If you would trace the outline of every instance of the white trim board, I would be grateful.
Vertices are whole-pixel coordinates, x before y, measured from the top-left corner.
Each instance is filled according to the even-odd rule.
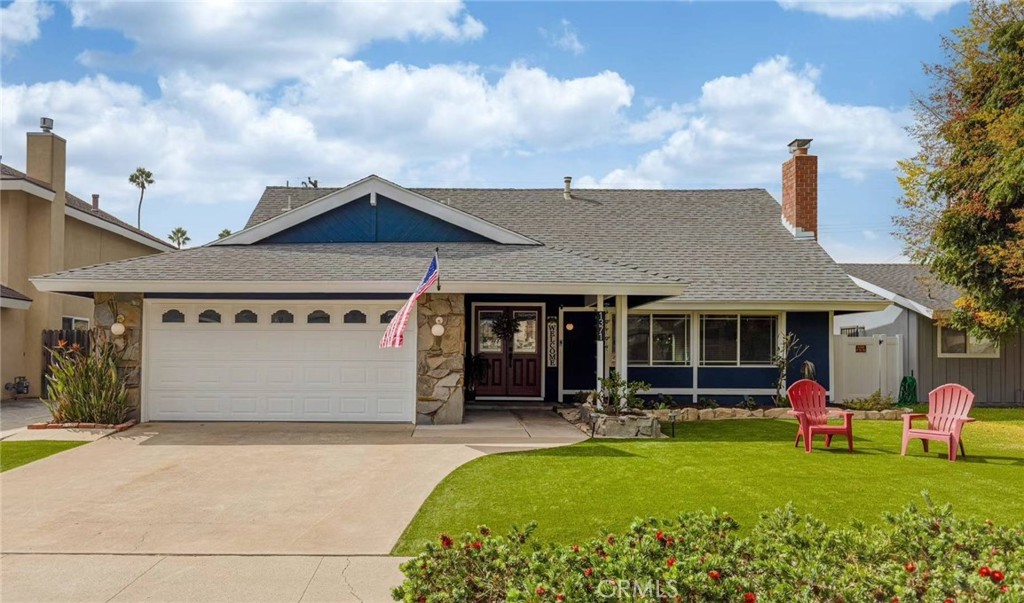
[[[72,277],[44,277],[33,277],[29,280],[40,291],[53,292],[207,293],[410,293],[420,283],[411,281],[236,281],[76,279]],[[451,293],[567,294],[587,294],[599,290],[612,294],[635,295],[678,295],[683,288],[682,284],[579,283],[486,281],[464,281],[444,280],[442,284],[444,292]]]
[[[355,201],[370,194],[370,204],[376,204],[376,195],[380,194],[392,200],[499,243],[506,244],[539,245],[537,241],[524,236],[425,196],[411,191],[375,175],[371,175],[296,208],[286,211],[263,222],[213,242],[208,245],[229,245],[252,244],[334,209]]]
[[[699,311],[706,313],[721,311],[758,311],[775,313],[785,311],[819,311],[823,312],[831,310],[856,311],[873,311],[882,310],[891,305],[890,301],[862,302],[837,301],[833,302],[824,301],[820,302],[764,301],[707,301],[701,302],[666,299],[631,308],[630,312],[659,311]]]
[[[175,249],[170,244],[165,245],[147,237],[98,217],[90,213],[71,206],[65,205],[65,215],[68,217],[112,233],[154,249],[161,251],[170,251]]]
[[[0,297],[0,308],[5,308],[19,310],[28,310],[32,304],[32,300],[24,300],[4,297]]]
[[[880,296],[894,303],[930,318],[934,318],[934,310],[869,282],[856,277],[850,276],[849,278],[857,285],[865,290]]]
[[[55,192],[25,179],[2,179],[0,182],[0,191],[21,191],[43,199],[52,202],[56,196]]]

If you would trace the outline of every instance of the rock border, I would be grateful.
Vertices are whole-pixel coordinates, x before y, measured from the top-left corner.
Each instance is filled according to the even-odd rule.
[[[688,407],[673,409],[661,409],[647,411],[663,422],[672,422],[669,413],[676,412],[676,422],[687,422],[705,420],[744,419],[758,418],[773,419],[785,419],[792,418],[789,414],[790,408],[784,407],[750,410],[732,407],[723,407],[712,409],[700,409]],[[854,420],[901,420],[904,414],[911,412],[909,408],[894,408],[880,411],[851,411]],[[837,418],[844,409],[830,406],[826,409]]]
[[[43,423],[34,423],[27,426],[27,429],[33,430],[48,429],[111,429],[115,432],[123,432],[138,423],[133,419],[119,424],[76,422],[57,423],[53,422]]]

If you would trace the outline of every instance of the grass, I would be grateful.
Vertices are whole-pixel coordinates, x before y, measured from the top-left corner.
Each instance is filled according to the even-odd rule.
[[[1020,501],[1020,485],[1024,483],[1024,410],[977,409],[971,414],[979,420],[964,429],[967,457],[949,464],[944,446],[934,442],[926,455],[919,441],[913,442],[906,458],[899,457],[902,421],[854,421],[855,454],[846,453],[845,441],[835,438],[832,450],[825,450],[822,437],[811,454],[792,446],[797,423],[783,420],[727,420],[677,424],[677,438],[657,440],[593,440],[562,448],[486,456],[466,464],[445,478],[428,498],[395,547],[394,554],[416,555],[424,541],[436,539],[439,533],[461,533],[482,524],[501,531],[535,520],[539,523],[537,537],[567,544],[603,531],[621,531],[636,516],[673,516],[683,511],[716,509],[730,513],[743,525],[751,525],[761,512],[794,502],[799,511],[811,513],[828,522],[878,521],[885,511],[896,511],[912,501],[921,502],[921,492],[927,490],[936,503],[951,502],[958,514],[1007,522],[1024,522],[1024,506]]]
[[[87,443],[82,441],[58,441],[41,440],[37,441],[26,441],[0,442],[0,473]]]

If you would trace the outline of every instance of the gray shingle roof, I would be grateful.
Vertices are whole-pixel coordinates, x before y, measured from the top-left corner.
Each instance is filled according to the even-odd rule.
[[[32,299],[16,290],[4,285],[0,285],[0,297],[4,298],[31,302]]]
[[[343,243],[339,244],[273,244],[241,246],[208,246],[63,271],[54,275],[61,278],[85,277],[92,280],[219,281],[392,281],[396,280],[419,281],[426,267],[425,258],[431,257],[437,244],[429,243]],[[547,246],[505,245],[494,243],[452,243],[439,245],[442,280],[574,283],[611,282],[637,284],[679,284],[676,280],[589,258],[572,251]]]
[[[843,264],[842,266],[850,275],[905,298],[932,310],[951,310],[954,302],[960,296],[960,292],[955,288],[939,281],[930,272],[927,266],[912,264]]]
[[[162,245],[169,249],[174,249],[171,244],[145,231],[135,227],[102,210],[93,210],[92,204],[66,191],[65,195],[66,205],[88,213],[102,220],[130,231]],[[0,164],[0,179],[9,180],[25,180],[52,191],[51,186],[44,182],[29,177],[24,173],[5,164]]]

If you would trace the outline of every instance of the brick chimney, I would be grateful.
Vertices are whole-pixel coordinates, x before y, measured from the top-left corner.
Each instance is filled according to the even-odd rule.
[[[100,195],[93,193],[92,196],[92,207],[93,211],[98,211],[100,207]]]
[[[810,238],[817,239],[818,225],[817,196],[818,192],[817,175],[817,156],[807,154],[812,139],[795,139],[788,146],[792,157],[782,165],[782,219],[787,228],[798,238]]]

